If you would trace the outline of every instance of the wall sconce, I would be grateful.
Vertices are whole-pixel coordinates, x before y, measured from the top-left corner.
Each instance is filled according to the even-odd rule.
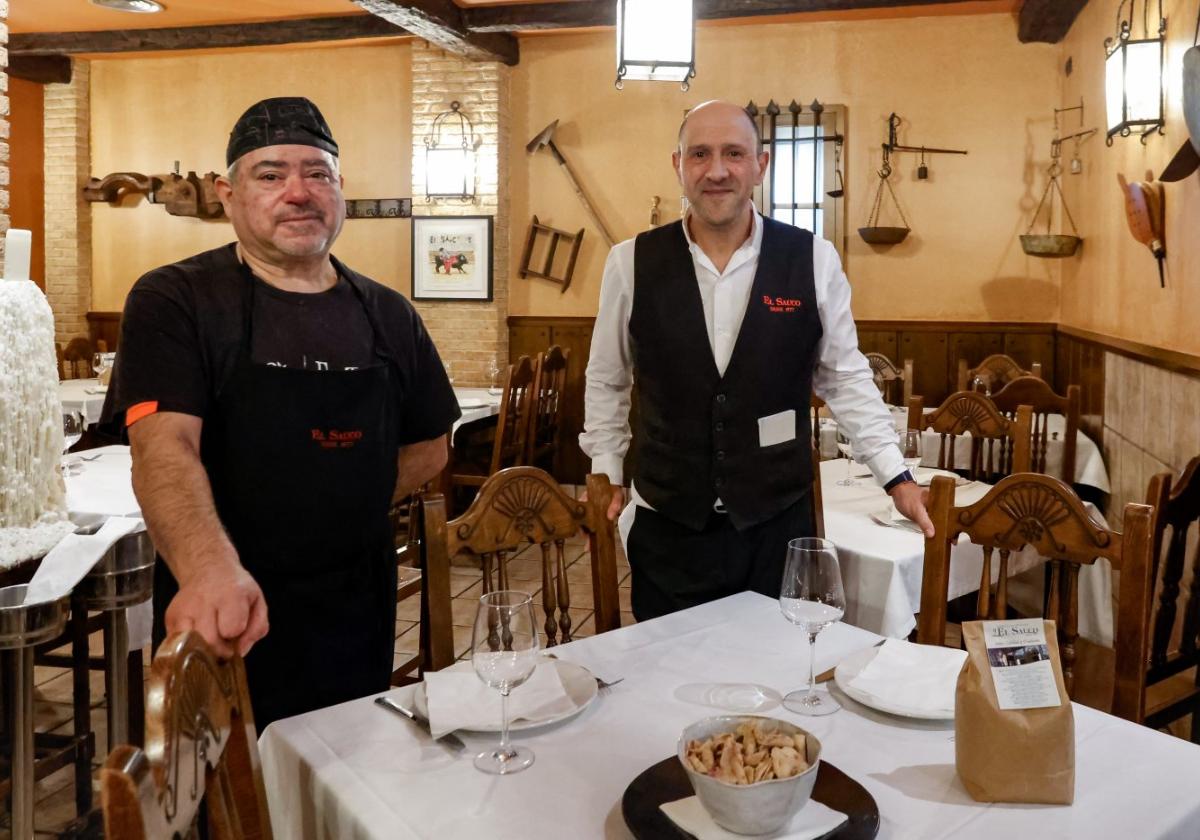
[[[436,116],[424,141],[426,146],[426,199],[451,198],[471,202],[475,200],[475,150],[478,144],[471,121],[461,110],[461,104],[457,101],[451,101],[449,110],[441,113]]]
[[[625,79],[681,82],[681,90],[689,90],[689,79],[695,76],[694,16],[692,0],[617,0],[617,70],[616,89],[622,90]]]
[[[1131,39],[1136,0],[1121,0],[1117,13],[1117,34],[1106,39],[1105,85],[1107,125],[1106,143],[1111,147],[1114,135],[1129,136],[1134,127],[1142,127],[1141,140],[1144,144],[1148,135],[1163,129],[1163,63],[1166,22],[1162,15],[1161,0],[1158,0],[1157,37],[1152,37],[1148,12],[1149,0],[1143,0],[1142,19],[1143,38]],[[1122,15],[1128,3],[1128,16]]]

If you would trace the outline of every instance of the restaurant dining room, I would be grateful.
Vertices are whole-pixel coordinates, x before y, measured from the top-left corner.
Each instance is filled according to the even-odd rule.
[[[855,840],[1200,839],[1200,234],[1200,0],[0,0],[0,838],[284,840],[821,838]]]

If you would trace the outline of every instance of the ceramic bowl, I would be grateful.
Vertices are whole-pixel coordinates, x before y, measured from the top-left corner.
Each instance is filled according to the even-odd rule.
[[[816,779],[821,747],[819,740],[809,732],[785,720],[761,716],[738,715],[709,717],[692,724],[683,731],[677,746],[677,755],[684,767],[700,802],[718,825],[734,833],[750,835],[771,833],[783,827],[809,801]],[[735,785],[695,771],[686,760],[686,745],[693,740],[703,740],[722,733],[732,733],[743,723],[761,723],[766,732],[781,732],[788,735],[803,733],[806,737],[808,769],[796,776],[744,785]]]

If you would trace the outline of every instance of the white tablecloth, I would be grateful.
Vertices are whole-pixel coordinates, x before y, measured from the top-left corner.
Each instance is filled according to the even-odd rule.
[[[924,537],[917,533],[877,524],[870,517],[887,509],[890,500],[872,477],[859,477],[854,487],[837,484],[847,476],[847,460],[837,459],[820,463],[826,537],[837,545],[847,599],[846,622],[886,636],[905,638],[915,627],[914,613],[919,612],[924,558]],[[1081,570],[1079,592],[1079,631],[1087,638],[1106,647],[1112,645],[1111,565],[1102,560]],[[949,599],[978,591],[982,565],[982,549],[964,539],[952,549]],[[1009,558],[1011,576],[1043,564],[1033,551],[1026,551]],[[960,506],[979,500],[990,487],[974,482],[957,490],[955,503]],[[1023,602],[1020,590],[1010,590],[1010,599],[1017,607],[1039,614],[1038,594]],[[998,579],[998,556],[993,556],[993,583]],[[1100,523],[1105,520],[1089,502],[1088,510]],[[850,473],[866,471],[853,463]]]
[[[462,424],[472,422],[499,414],[501,396],[497,394],[491,394],[487,388],[454,388],[455,393],[459,400],[462,413],[460,419],[453,424],[452,435]],[[469,407],[461,405],[465,401],[469,402]],[[474,403],[481,401],[485,404],[481,406]]]
[[[495,737],[467,736],[469,751],[456,759],[433,744],[415,726],[363,699],[274,723],[261,736],[260,747],[275,836],[286,838],[377,838],[390,840],[475,838],[629,838],[620,810],[624,789],[645,768],[675,753],[677,737],[687,724],[721,711],[686,700],[703,683],[753,682],[783,694],[802,685],[809,665],[803,631],[785,622],[775,602],[751,592],[574,643],[556,649],[558,656],[625,676],[576,719],[514,736],[537,753],[533,767],[512,777],[492,777],[473,769],[470,753],[494,746]],[[895,719],[866,709],[846,698],[846,708],[826,718],[802,718],[777,707],[766,712],[808,728],[823,741],[823,757],[866,787],[880,806],[882,840],[1105,838],[1194,840],[1200,821],[1200,799],[1194,795],[1194,780],[1200,777],[1200,747],[1076,705],[1076,798],[1073,806],[989,805],[971,801],[955,774],[952,726]],[[874,635],[842,623],[826,629],[817,640],[818,671],[877,641]],[[402,701],[410,698],[412,687],[393,690]]]
[[[106,393],[88,393],[99,388],[99,380],[95,378],[64,380],[59,382],[59,397],[64,411],[78,411],[85,416],[87,425],[91,426],[98,422],[106,396]]]
[[[1111,492],[1108,474],[1099,447],[1083,432],[1077,430],[1075,477],[1074,483],[1094,487],[1105,493]],[[1047,474],[1057,477],[1062,477],[1063,440],[1066,421],[1064,415],[1052,414],[1047,417],[1047,426],[1052,438],[1047,442]],[[839,457],[836,442],[836,422],[830,418],[821,418],[821,448],[823,457],[830,458]],[[937,467],[940,437],[937,433],[927,429],[922,435],[922,466]],[[970,465],[970,446],[968,437],[957,440],[955,452],[956,469],[967,469]],[[907,410],[892,407],[892,415],[898,432],[907,428]]]

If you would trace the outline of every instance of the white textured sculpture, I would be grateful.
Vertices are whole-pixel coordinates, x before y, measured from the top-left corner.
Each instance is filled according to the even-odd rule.
[[[60,469],[63,441],[62,411],[57,389],[58,377],[52,312],[42,291],[29,279],[30,232],[10,229],[6,235],[5,279],[0,280],[0,569],[44,554],[74,529],[67,516],[64,485]]]

